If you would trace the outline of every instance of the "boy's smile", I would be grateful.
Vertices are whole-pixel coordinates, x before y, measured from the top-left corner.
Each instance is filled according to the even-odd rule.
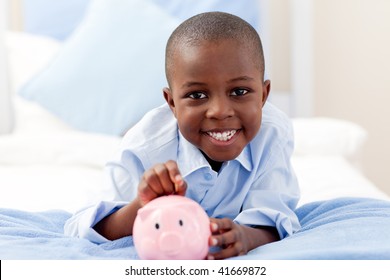
[[[218,142],[224,142],[227,144],[232,141],[229,140],[236,139],[234,137],[239,130],[237,130],[231,129],[233,130],[221,131],[210,131],[206,132],[207,134],[208,135],[217,141],[219,141],[216,143],[218,144],[222,144]]]
[[[262,116],[262,107],[267,99],[270,88],[270,81],[263,82],[263,74],[259,65],[254,60],[248,47],[235,40],[226,39],[221,41],[213,42],[203,41],[199,44],[183,47],[175,55],[169,89],[164,88],[164,95],[177,120],[179,128],[183,136],[205,154],[209,161],[223,162],[236,158],[250,141],[254,138],[260,128]]]

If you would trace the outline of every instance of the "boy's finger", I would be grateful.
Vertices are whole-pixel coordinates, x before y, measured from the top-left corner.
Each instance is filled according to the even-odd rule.
[[[143,206],[155,198],[159,196],[153,189],[149,187],[145,180],[141,181],[139,187],[139,191],[138,195],[140,200],[141,205]]]
[[[233,221],[227,218],[223,218],[219,219],[216,219],[212,221],[218,225],[218,230],[224,230],[222,231],[231,230],[233,226]]]
[[[176,162],[172,160],[170,160],[166,162],[165,165],[169,173],[170,177],[173,183],[174,181],[175,183],[175,177],[178,175],[180,175],[180,172]]]
[[[219,227],[218,228],[218,223],[215,222],[216,219],[212,218],[210,218],[210,229],[212,233],[214,233],[218,231]]]
[[[237,247],[231,246],[228,247],[223,249],[217,252],[211,253],[208,254],[207,259],[212,260],[226,259],[226,258],[235,256],[240,255],[236,248]]]
[[[159,196],[163,194],[164,192],[163,188],[161,184],[157,174],[154,171],[154,169],[150,169],[146,171],[145,172],[141,181],[144,184],[140,185],[144,188],[149,188],[155,192],[157,196]]]
[[[184,196],[186,192],[187,186],[186,182],[183,179],[179,173],[177,176],[176,174],[174,186],[175,188],[175,194],[176,192],[179,196],[180,195]]]
[[[180,195],[185,195],[186,189],[187,189],[187,185],[185,181],[183,179],[181,175],[176,162],[172,160],[165,162],[165,165],[168,170],[170,178],[174,185],[175,193],[179,194]]]
[[[175,192],[174,183],[170,178],[170,175],[168,170],[164,164],[156,164],[154,167],[154,171],[157,175],[159,182],[164,194],[171,194]]]
[[[238,240],[237,239],[237,234],[233,231],[228,231],[220,234],[212,235],[210,239],[211,244],[215,244],[219,246],[223,246],[226,247],[232,244],[236,244]]]

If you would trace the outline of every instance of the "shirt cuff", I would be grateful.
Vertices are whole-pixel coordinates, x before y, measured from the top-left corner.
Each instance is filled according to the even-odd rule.
[[[250,209],[245,210],[238,215],[233,221],[239,224],[251,226],[271,226],[276,228],[278,232],[281,239],[291,235],[295,232],[300,229],[300,225],[299,221],[297,217],[293,211],[290,215],[270,209],[260,208]]]
[[[107,216],[116,211],[127,204],[127,202],[118,202],[102,201],[97,205],[80,211],[70,218],[66,223],[64,229],[66,235],[87,239],[92,242],[99,244],[109,242],[109,240],[98,233],[93,228],[98,222]]]

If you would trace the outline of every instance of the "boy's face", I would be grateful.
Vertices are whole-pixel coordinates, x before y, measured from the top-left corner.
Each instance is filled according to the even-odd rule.
[[[262,108],[268,96],[271,82],[262,80],[263,73],[257,68],[249,51],[234,40],[226,40],[218,43],[206,42],[198,46],[185,47],[174,59],[174,68],[170,84],[171,88],[164,88],[164,95],[177,120],[180,131],[187,140],[197,147],[211,159],[220,162],[234,159],[241,153],[244,148],[255,136],[260,128],[262,116]]]

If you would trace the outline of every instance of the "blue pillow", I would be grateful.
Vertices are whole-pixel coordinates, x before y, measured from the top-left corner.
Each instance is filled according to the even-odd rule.
[[[90,0],[23,0],[22,3],[23,21],[24,31],[31,33],[53,37],[59,40],[63,40],[69,36],[81,21],[84,15]]]
[[[121,135],[143,116],[145,112],[165,102],[163,98],[162,88],[167,85],[164,70],[164,58],[166,41],[179,22],[153,3],[142,0],[92,0],[84,20],[66,42],[56,57],[46,69],[31,80],[20,90],[19,94],[27,99],[36,101],[63,120],[78,129],[86,131],[116,135]]]
[[[205,1],[199,0],[150,0],[158,5],[165,10],[170,14],[183,21],[190,17],[203,12],[214,11],[218,11],[230,13],[238,16],[250,23],[253,27],[259,31],[260,19],[261,0],[209,0]]]

